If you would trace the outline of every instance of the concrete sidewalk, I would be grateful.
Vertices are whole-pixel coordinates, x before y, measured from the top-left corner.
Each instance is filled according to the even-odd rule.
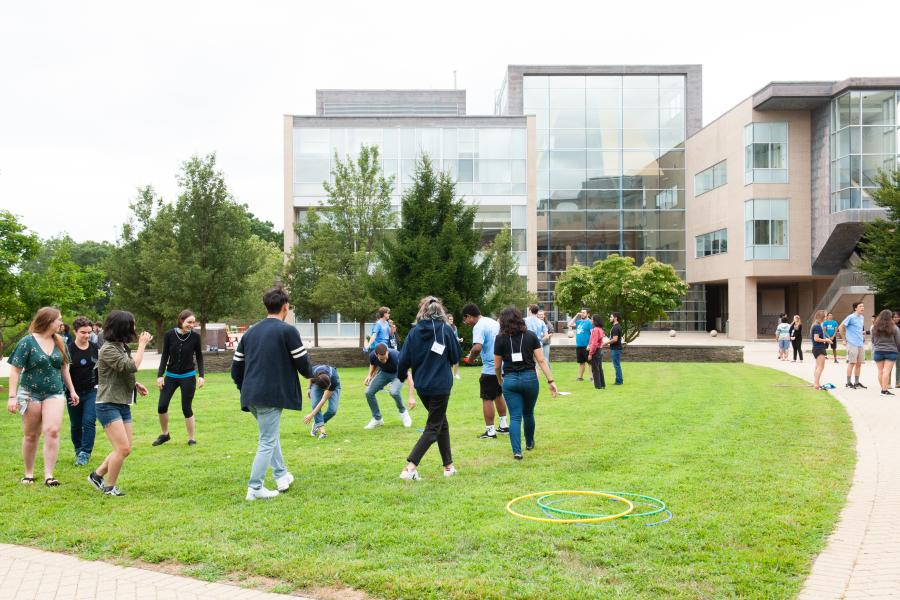
[[[229,585],[201,581],[139,568],[117,566],[95,561],[85,561],[68,555],[53,553],[12,545],[0,544],[0,600],[75,600],[88,599],[121,600],[297,600],[302,597],[262,592]]]
[[[897,396],[880,396],[880,388],[875,381],[875,364],[869,361],[864,364],[860,380],[869,389],[855,390],[844,388],[847,363],[834,363],[830,358],[826,363],[821,382],[834,384],[838,387],[830,392],[840,401],[849,414],[857,440],[857,464],[846,504],[824,550],[815,560],[812,571],[799,597],[803,600],[900,598],[900,390],[892,390]],[[777,369],[812,382],[814,363],[810,351],[805,361],[796,363],[777,361],[775,342],[746,342],[745,347],[745,362]]]

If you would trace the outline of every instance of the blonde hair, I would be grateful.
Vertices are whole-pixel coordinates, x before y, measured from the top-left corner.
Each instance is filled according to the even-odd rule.
[[[816,322],[822,323],[827,313],[824,309],[821,309],[816,311],[815,316],[814,318]]]
[[[416,321],[429,320],[440,320],[447,323],[447,313],[440,299],[434,296],[425,296],[420,302],[418,311],[416,315]]]
[[[53,307],[44,307],[38,310],[30,324],[28,329],[31,334],[37,333],[44,334],[51,330],[54,322],[61,317],[61,312],[57,309]],[[62,356],[64,365],[68,363],[68,356],[63,338],[54,330],[52,333],[54,343]]]

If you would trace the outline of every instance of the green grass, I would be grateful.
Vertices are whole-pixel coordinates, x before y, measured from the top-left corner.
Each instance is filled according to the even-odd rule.
[[[436,446],[420,465],[423,482],[401,482],[397,477],[424,421],[424,409],[416,408],[412,430],[403,430],[387,395],[379,394],[387,425],[371,432],[361,429],[370,417],[362,393],[362,369],[342,369],[343,402],[324,442],[311,439],[299,413],[287,412],[282,424],[282,442],[287,463],[297,479],[291,492],[268,502],[245,503],[246,480],[256,443],[255,422],[239,409],[237,394],[226,375],[211,375],[195,401],[199,446],[187,448],[177,400],[173,400],[173,441],[156,449],[149,445],[157,433],[154,393],[135,407],[135,448],[119,481],[126,498],[102,498],[83,480],[88,470],[71,466],[71,446],[65,438],[59,489],[20,486],[19,425],[15,417],[0,418],[1,466],[5,484],[0,485],[0,541],[75,553],[85,558],[166,564],[203,579],[275,584],[280,592],[351,587],[383,598],[793,598],[844,504],[854,465],[853,435],[845,412],[830,395],[813,391],[787,374],[741,364],[625,364],[626,385],[595,392],[589,382],[574,382],[575,365],[555,363],[555,378],[572,396],[551,399],[543,383],[537,410],[537,448],[520,462],[512,460],[508,440],[476,440],[483,428],[476,369],[464,369],[451,398],[449,420],[458,478],[442,478]],[[503,509],[509,499],[526,493],[557,489],[622,490],[664,498],[676,516],[659,527],[646,527],[632,519],[613,527],[539,524],[512,518]],[[93,466],[110,448],[100,431]],[[153,374],[144,372],[141,379],[149,385]]]

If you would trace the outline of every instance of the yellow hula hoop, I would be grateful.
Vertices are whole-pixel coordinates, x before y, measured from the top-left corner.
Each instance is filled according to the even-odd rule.
[[[518,497],[508,502],[505,509],[512,515],[523,519],[545,523],[556,523],[560,524],[571,523],[593,523],[613,520],[629,514],[634,511],[634,506],[632,502],[625,498],[604,492],[564,490],[562,491],[538,492],[529,494]],[[531,516],[523,514],[513,510],[512,506],[516,503],[523,500],[544,495],[549,495],[555,494],[564,495],[576,495],[602,497],[609,498],[623,503],[627,505],[627,509],[620,513],[601,517],[590,518],[558,519]]]

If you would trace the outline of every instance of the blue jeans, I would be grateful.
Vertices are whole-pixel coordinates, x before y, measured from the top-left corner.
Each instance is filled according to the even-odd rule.
[[[251,406],[250,411],[257,420],[259,435],[257,452],[252,464],[249,482],[249,487],[253,489],[259,489],[263,486],[267,469],[271,466],[273,475],[276,479],[285,475],[287,471],[283,458],[280,442],[280,421],[282,409],[273,407],[257,406]]]
[[[521,454],[521,435],[520,431],[523,420],[526,445],[530,447],[534,444],[535,423],[534,410],[538,398],[539,388],[537,376],[535,371],[507,373],[503,379],[503,393],[508,407],[510,418],[510,429],[509,436],[513,454]]]
[[[388,386],[389,394],[393,399],[400,414],[406,412],[400,392],[404,383],[397,378],[396,373],[386,373],[379,369],[371,381],[366,389],[365,394],[373,419],[382,420],[382,415],[376,397],[377,392]]]
[[[323,425],[335,415],[338,409],[341,389],[338,387],[330,393],[327,404],[327,408],[324,413],[320,410],[314,417],[314,422],[318,425]],[[309,387],[312,403],[311,409],[315,407],[321,400],[324,394],[324,390],[315,385]]]
[[[89,456],[92,452],[94,445],[96,430],[96,389],[92,389],[79,395],[80,400],[77,406],[66,405],[70,420],[70,433],[76,455],[83,452]]]
[[[615,371],[615,384],[622,384],[623,380],[621,366],[622,349],[610,349],[611,360]]]

